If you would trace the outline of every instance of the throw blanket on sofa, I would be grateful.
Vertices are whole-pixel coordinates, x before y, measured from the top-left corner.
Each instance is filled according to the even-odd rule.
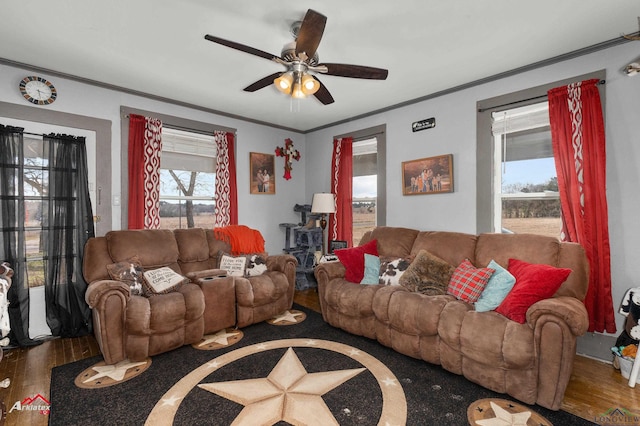
[[[253,253],[264,253],[264,243],[265,241],[262,235],[258,230],[252,229],[244,225],[230,225],[224,227],[214,228],[214,234],[217,239],[227,242],[231,245],[231,250],[233,255]]]

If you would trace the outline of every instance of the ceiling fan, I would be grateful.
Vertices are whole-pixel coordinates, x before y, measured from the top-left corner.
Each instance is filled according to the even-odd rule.
[[[325,86],[315,75],[319,73],[329,75],[354,78],[381,80],[386,80],[389,70],[365,66],[336,63],[319,63],[317,49],[322,37],[325,28],[327,17],[309,8],[302,22],[291,26],[295,41],[284,46],[280,56],[275,55],[238,43],[207,34],[204,39],[238,50],[276,62],[286,67],[285,71],[272,74],[261,79],[244,88],[244,91],[253,92],[268,86],[273,83],[280,91],[295,98],[303,98],[312,94],[324,105],[333,103],[334,99]]]

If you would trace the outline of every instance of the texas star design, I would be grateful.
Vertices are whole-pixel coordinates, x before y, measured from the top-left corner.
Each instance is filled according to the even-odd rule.
[[[95,366],[91,368],[98,373],[83,381],[86,383],[102,377],[108,377],[115,381],[121,381],[125,376],[127,370],[141,365],[145,365],[147,362],[135,362],[133,363],[127,360],[125,360],[113,365]]]
[[[528,420],[531,415],[531,411],[526,411],[512,414],[498,405],[491,401],[490,404],[494,412],[495,416],[494,418],[475,421],[477,424],[483,426],[519,426],[526,425]]]
[[[288,310],[283,313],[277,316],[273,317],[273,321],[272,321],[274,324],[280,322],[285,321],[293,323],[297,323],[298,322],[296,318],[296,317],[304,315],[302,313],[298,312],[291,312]]]
[[[236,332],[228,333],[225,329],[219,331],[214,334],[204,336],[204,340],[197,345],[201,347],[208,345],[212,343],[216,343],[220,345],[225,346],[229,345],[229,338],[235,337],[241,334]]]
[[[308,373],[291,347],[289,348],[266,378],[262,378],[203,384],[197,385],[203,389],[245,406],[232,424],[239,425],[273,424],[279,421],[284,421],[293,424],[317,424],[321,425],[338,424],[321,396],[364,371],[364,368],[331,371],[315,373]]]

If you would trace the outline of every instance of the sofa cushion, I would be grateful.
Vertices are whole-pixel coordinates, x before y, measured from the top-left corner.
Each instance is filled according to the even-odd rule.
[[[114,262],[117,262],[128,259],[134,256],[138,256],[140,262],[145,269],[150,269],[165,266],[169,266],[174,269],[179,268],[177,263],[179,254],[178,247],[174,234],[171,230],[151,229],[145,229],[143,230],[121,230],[108,232],[105,236],[107,240],[108,250],[110,255]]]
[[[484,289],[495,270],[490,268],[477,268],[466,258],[455,270],[452,276],[446,293],[452,295],[459,299],[469,303],[475,303]]]
[[[515,277],[493,259],[486,267],[494,269],[495,270],[485,288],[475,304],[475,310],[478,312],[484,312],[493,310],[498,307],[513,287],[516,281]]]
[[[526,313],[530,306],[539,301],[551,297],[570,274],[571,270],[567,268],[556,268],[552,266],[544,264],[532,264],[516,259],[509,259],[508,270],[515,278],[516,282],[513,288],[495,311],[514,321],[523,324],[526,320]]]
[[[439,231],[423,231],[418,234],[412,248],[411,253],[415,255],[421,250],[425,250],[455,266],[459,264],[466,259],[469,259],[472,263],[477,264],[475,256],[476,240],[476,235],[457,232]]]
[[[174,229],[173,231],[179,252],[179,260],[182,262],[202,262],[209,259],[209,248],[205,230],[201,228],[190,228],[188,229]]]
[[[402,276],[409,267],[412,262],[411,256],[406,258],[380,258],[381,263],[380,268],[379,284],[388,285],[400,285],[400,280]]]
[[[366,253],[364,255],[365,262],[364,271],[364,275],[360,283],[360,284],[364,284],[373,285],[379,284],[380,262],[380,257]]]
[[[377,240],[374,239],[361,246],[350,248],[334,250],[334,253],[345,267],[345,279],[354,283],[360,283],[364,275],[364,254],[366,253],[378,256],[377,244]]]
[[[410,291],[430,295],[441,295],[446,294],[447,288],[455,269],[452,265],[438,257],[425,250],[420,250],[413,261],[399,279],[399,283]]]
[[[172,292],[178,289],[183,285],[191,281],[189,279],[177,273],[169,267],[163,267],[152,270],[145,271],[143,274],[144,279],[143,284],[145,288],[145,292],[148,294],[162,294]]]
[[[144,270],[137,256],[134,256],[129,259],[115,263],[106,265],[109,275],[111,279],[125,283],[130,286],[131,294],[134,295],[144,295],[142,284],[144,280],[143,277]]]
[[[417,230],[399,227],[391,227],[381,226],[365,233],[359,245],[363,245],[371,240],[378,240],[378,255],[384,257],[396,257],[394,258],[406,257],[410,255],[418,232]]]

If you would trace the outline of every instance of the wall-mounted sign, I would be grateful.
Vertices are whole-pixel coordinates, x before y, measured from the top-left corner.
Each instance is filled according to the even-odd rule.
[[[412,123],[412,131],[415,132],[435,127],[436,123],[435,117],[431,117],[433,118],[430,118],[415,122]]]

